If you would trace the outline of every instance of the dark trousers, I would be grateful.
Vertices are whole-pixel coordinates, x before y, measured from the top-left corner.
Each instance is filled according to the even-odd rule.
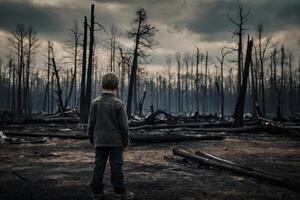
[[[111,169],[111,183],[114,189],[115,194],[116,193],[124,193],[125,191],[124,183],[123,178],[123,151],[122,147],[97,147],[95,150],[95,164],[94,168],[92,181],[91,186],[93,192],[97,194],[101,193],[103,190],[104,185],[103,182],[103,177],[105,170],[107,159],[109,158],[110,165]]]

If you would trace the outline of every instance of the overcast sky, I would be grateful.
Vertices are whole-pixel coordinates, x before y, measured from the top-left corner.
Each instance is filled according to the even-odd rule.
[[[199,47],[201,51],[209,51],[212,64],[215,57],[223,46],[230,46],[234,45],[235,40],[229,31],[235,28],[228,20],[227,15],[228,12],[234,17],[241,1],[247,11],[250,8],[251,12],[247,26],[251,35],[255,36],[254,32],[258,23],[261,22],[265,25],[266,32],[272,33],[274,42],[280,46],[283,44],[288,48],[295,52],[296,56],[299,56],[300,26],[300,0],[253,0],[249,1],[225,0],[0,0],[0,56],[4,57],[7,52],[7,38],[9,31],[13,29],[17,23],[24,23],[28,25],[32,25],[36,30],[41,41],[43,42],[49,40],[55,41],[58,46],[62,46],[64,42],[68,40],[69,33],[68,32],[73,20],[77,20],[81,26],[84,14],[89,16],[90,4],[95,3],[95,10],[96,20],[102,24],[108,31],[112,24],[118,27],[123,35],[119,39],[123,46],[130,46],[131,44],[126,37],[126,31],[130,29],[130,23],[135,15],[135,10],[141,7],[145,8],[149,16],[149,22],[155,26],[159,30],[155,38],[158,44],[152,54],[152,63],[145,68],[150,69],[160,69],[165,61],[165,57],[169,54],[173,55],[177,52],[190,53],[195,51],[195,47]],[[96,32],[96,35],[99,40],[107,39],[109,36],[103,32]],[[99,62],[104,65],[108,62],[99,56],[100,58]],[[47,51],[42,44],[40,52]],[[101,48],[102,43],[96,45]],[[41,59],[41,56],[37,56],[37,60]]]

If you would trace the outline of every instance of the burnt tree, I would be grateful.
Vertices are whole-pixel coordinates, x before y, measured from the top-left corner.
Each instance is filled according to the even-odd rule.
[[[88,111],[87,110],[85,95],[86,81],[86,70],[87,46],[87,29],[88,27],[87,18],[85,15],[84,20],[84,30],[83,41],[82,60],[82,65],[81,80],[81,84],[80,103],[80,120],[82,123],[86,121]]]
[[[27,114],[31,114],[31,108],[30,110],[31,105],[31,101],[30,82],[29,80],[30,78],[31,64],[32,58],[38,47],[38,40],[36,31],[34,30],[32,26],[29,26],[27,29],[26,35],[27,41],[27,47],[25,52],[26,56],[26,63],[25,74],[26,72],[25,79],[25,85],[24,98],[23,109],[26,115]]]
[[[94,8],[94,4],[92,4],[91,7],[91,12],[89,29],[90,31],[89,40],[89,55],[88,60],[87,73],[86,92],[85,96],[86,110],[88,112],[91,102],[91,96],[92,76],[93,66],[94,48],[94,29],[95,21]],[[86,123],[87,121],[87,114],[84,120]]]
[[[54,50],[52,45],[51,47],[52,59],[51,57],[52,62],[53,72],[56,79],[57,89],[56,91],[58,99],[57,101],[59,102],[57,104],[58,108],[58,112],[60,112],[62,116],[64,115],[65,105],[64,107],[62,96],[62,91],[60,81],[59,69],[57,67],[54,55]]]
[[[170,114],[172,110],[171,109],[171,103],[172,105],[171,100],[171,77],[172,79],[171,75],[172,77],[171,72],[171,67],[172,63],[171,56],[167,56],[166,61],[167,70],[168,78],[168,111]]]
[[[266,58],[265,59],[266,51],[269,45],[271,40],[271,36],[267,36],[265,40],[266,41],[263,41],[264,33],[264,27],[262,23],[259,23],[258,26],[257,30],[258,38],[257,51],[259,59],[260,70],[261,88],[262,107],[262,115],[264,116],[266,112],[266,108],[265,93],[265,82],[264,77],[265,79],[264,70],[265,72],[264,65]]]
[[[224,47],[221,50],[221,57],[217,57],[218,62],[219,60],[221,72],[220,77],[220,86],[221,88],[220,87],[221,101],[221,119],[225,118],[224,117],[224,66],[225,58],[228,54],[232,53],[232,50],[229,50]]]
[[[245,13],[242,5],[239,5],[238,15],[238,19],[236,20],[234,20],[228,13],[228,18],[232,24],[236,26],[236,28],[233,32],[232,30],[233,35],[238,37],[238,48],[236,49],[238,53],[238,57],[237,59],[238,65],[237,84],[237,90],[239,93],[241,86],[242,81],[243,63],[243,38],[244,32],[248,29],[246,28],[245,27],[246,22],[247,24],[249,13],[250,15],[250,9],[249,11]]]
[[[178,102],[178,111],[180,114],[181,110],[181,80],[180,82],[181,76],[181,54],[177,52],[175,55],[175,57],[177,64],[177,86]]]
[[[17,82],[17,87],[16,106],[16,112],[18,113],[22,113],[22,107],[23,99],[22,97],[24,85],[21,80],[24,80],[24,71],[25,65],[24,60],[25,42],[27,33],[26,28],[24,24],[17,24],[16,28],[11,32],[12,36],[9,39],[10,46],[12,49],[12,53],[16,54],[18,67],[17,68],[17,78],[16,76]],[[23,75],[23,79],[22,78],[22,74]]]
[[[129,118],[130,118],[131,114],[131,110],[132,104],[134,86],[136,85],[136,81],[138,64],[138,59],[141,58],[145,60],[147,56],[145,53],[146,48],[147,49],[151,49],[154,44],[154,42],[153,38],[156,31],[157,31],[155,27],[147,23],[148,19],[145,9],[141,8],[136,11],[136,17],[133,22],[133,28],[128,32],[128,36],[130,39],[134,39],[135,42],[133,54],[133,58],[130,76],[130,78],[128,90],[128,94],[126,111]]]
[[[247,47],[245,64],[245,68],[243,74],[243,80],[242,85],[240,89],[237,101],[235,108],[234,115],[233,115],[235,120],[234,125],[237,127],[243,126],[243,120],[244,108],[246,93],[248,80],[250,63],[251,63],[252,50],[253,44],[253,40],[248,38]]]

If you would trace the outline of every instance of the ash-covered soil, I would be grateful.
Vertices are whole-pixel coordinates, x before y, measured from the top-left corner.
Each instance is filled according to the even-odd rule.
[[[292,200],[300,199],[300,194],[281,187],[275,186],[263,181],[234,174],[226,171],[194,164],[172,155],[172,148],[184,148],[196,151],[200,150],[247,166],[265,170],[296,180],[300,180],[300,139],[263,134],[230,134],[225,140],[213,141],[190,141],[179,143],[138,145],[133,143],[124,154],[125,164],[125,177],[127,188],[135,193],[137,200],[188,200],[205,199],[209,200],[216,199],[230,200],[253,199],[281,199]],[[0,200],[10,200],[20,199],[24,200],[59,199],[81,199],[79,200],[90,199],[89,183],[91,176],[94,155],[93,150],[87,140],[36,138],[23,137],[20,141],[7,142],[0,144]],[[109,169],[107,164],[105,179],[107,192],[111,192]],[[32,132],[37,131],[36,127],[32,128]]]

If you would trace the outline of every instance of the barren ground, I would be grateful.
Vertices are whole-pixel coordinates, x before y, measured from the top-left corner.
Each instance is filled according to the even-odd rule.
[[[300,139],[263,134],[236,134],[234,135],[227,135],[227,139],[218,141],[191,141],[179,143],[139,145],[132,144],[124,155],[127,188],[135,193],[137,200],[149,200],[156,199],[171,200],[220,199],[236,200],[245,199],[283,199],[292,200],[300,199],[300,193],[296,193],[282,187],[275,186],[258,180],[233,174],[229,172],[217,169],[212,169],[184,161],[180,158],[172,156],[172,148],[178,147],[207,152],[218,156],[247,166],[265,170],[294,179],[300,180]],[[26,140],[0,144],[0,196],[0,200],[17,199],[27,200],[42,199],[82,199],[89,199],[89,183],[93,162],[93,150],[87,140],[38,138],[30,138],[22,137]],[[104,179],[109,193],[111,190],[109,179],[109,165]],[[26,130],[31,132],[40,131],[36,128],[27,126]],[[45,139],[46,143],[40,140]]]

